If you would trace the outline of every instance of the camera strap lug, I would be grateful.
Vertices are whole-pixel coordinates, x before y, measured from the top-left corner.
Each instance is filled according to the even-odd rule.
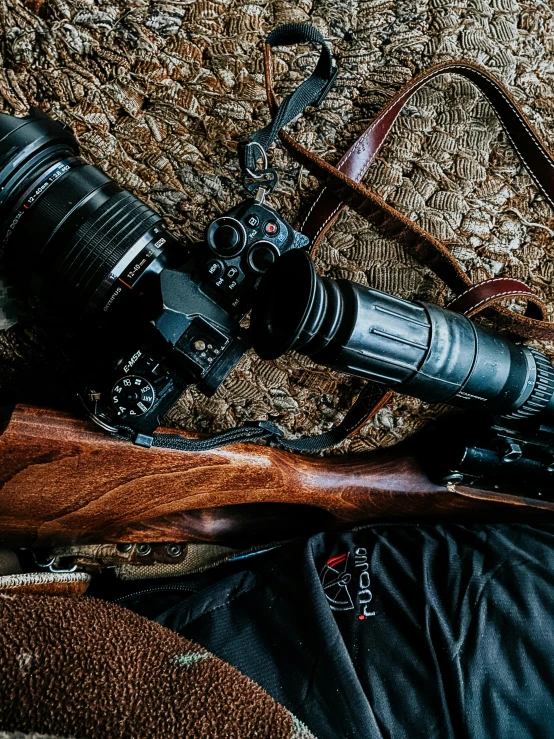
[[[268,191],[264,188],[259,186],[254,196],[254,199],[258,204],[263,205]]]

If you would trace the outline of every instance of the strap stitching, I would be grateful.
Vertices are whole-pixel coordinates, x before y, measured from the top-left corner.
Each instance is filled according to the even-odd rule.
[[[503,297],[514,297],[519,295],[529,297],[529,293],[522,291],[508,291],[500,293],[490,296],[482,300],[476,304],[472,306],[462,313],[466,314],[476,309],[485,303],[490,302]],[[522,318],[524,318],[516,313],[513,315]],[[535,318],[530,320],[536,320]]]
[[[539,151],[550,168],[554,170],[554,164],[533,131],[529,124],[515,106],[499,84],[492,78],[473,67],[459,64],[437,70],[428,77],[422,79],[420,83],[406,89],[395,101],[391,103],[388,112],[401,102],[403,103],[406,97],[410,97],[430,81],[443,73],[452,73],[469,70],[492,85],[507,104],[528,133],[531,141]],[[529,164],[527,158],[523,155],[513,137],[501,117],[497,114],[498,119],[509,138],[513,147],[526,167],[528,172],[538,188],[546,198],[550,205],[554,208],[554,201],[537,178]],[[341,172],[352,155],[360,151],[365,140],[384,117],[384,114],[376,118],[362,136],[339,163],[336,168]],[[330,220],[345,203],[341,200],[339,205],[327,218],[314,237],[314,242]],[[301,229],[305,226],[309,217],[322,196],[326,188],[324,187],[314,202],[302,224]],[[365,165],[356,182],[361,181],[374,161],[375,155]],[[470,79],[469,80],[488,101],[491,107],[495,108],[487,94]],[[389,125],[387,133],[391,130],[403,109],[402,105]]]
[[[526,290],[531,294],[534,295],[532,291],[527,285],[516,278],[504,277],[498,277],[485,280],[479,283],[473,284],[467,289],[463,292],[457,295],[450,303],[453,303],[460,299],[470,292],[484,285],[496,282],[510,280],[519,284]]]
[[[450,67],[437,70],[428,77],[421,80],[421,84],[417,84],[413,87],[409,88],[391,104],[391,109],[408,95],[415,94],[423,86],[443,72],[451,73],[455,70],[469,70],[491,84],[508,105],[529,134],[532,142],[539,151],[550,168],[554,170],[554,164],[536,137],[534,132],[499,84],[492,78],[475,68],[458,64]],[[373,130],[383,116],[380,116],[375,120],[345,157],[343,164],[356,152],[360,150],[360,146],[365,139]],[[522,160],[527,165],[527,160],[521,153],[511,134],[507,129],[501,117],[497,116],[501,124],[508,135],[512,144]],[[545,192],[542,185],[536,179],[536,184],[554,207],[554,203],[549,194]],[[400,109],[389,126],[390,131],[401,111]],[[369,161],[361,175],[362,178],[373,161]],[[486,93],[480,90],[478,91],[488,99],[489,104],[494,107]],[[531,176],[535,178],[534,174],[530,171]],[[340,170],[340,164],[336,167]],[[469,79],[472,84],[476,85]]]
[[[345,156],[343,160],[337,164],[337,169],[342,172],[344,166],[353,154],[359,152],[364,141],[374,129],[381,118],[377,117],[372,123],[362,136]],[[339,206],[333,210],[314,236],[314,242],[327,224],[340,208],[346,205],[343,201],[339,201]],[[311,213],[327,188],[324,187],[320,192],[309,211],[305,219],[302,224],[301,229],[305,226]],[[366,164],[363,170],[356,181],[360,182],[375,159],[373,156]],[[397,103],[401,101],[409,93],[413,91],[409,88],[397,99],[395,103],[391,103],[391,109]],[[402,106],[391,123],[389,130],[394,125],[402,110]]]
[[[337,212],[337,211],[341,209],[345,204],[341,201],[339,204],[333,211],[319,229],[314,237],[314,242],[316,241],[319,235],[324,229],[327,224],[333,217]]]
[[[474,73],[491,83],[508,105],[529,134],[532,142],[541,154],[544,160],[551,169],[554,169],[554,164],[540,142],[537,139],[534,132],[503,90],[494,79],[490,78],[478,70],[471,68]],[[511,133],[500,116],[497,116],[502,126],[509,138],[514,148],[525,165],[528,172],[541,192],[546,198],[551,206],[554,207],[554,200],[539,181],[527,161],[526,157],[522,154],[515,141]],[[458,64],[455,69],[464,69],[466,68]]]
[[[300,229],[302,230],[306,224],[312,212],[323,195],[327,188],[324,186],[320,191],[316,199],[311,206],[302,223]]]

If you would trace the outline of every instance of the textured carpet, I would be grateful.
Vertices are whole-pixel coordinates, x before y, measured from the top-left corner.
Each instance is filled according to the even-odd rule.
[[[547,142],[554,144],[554,3],[505,0],[313,0],[153,2],[66,2],[62,0],[5,0],[0,5],[3,63],[0,72],[0,102],[5,110],[22,114],[34,103],[74,127],[85,155],[163,214],[186,244],[199,239],[209,220],[241,199],[235,154],[237,141],[268,117],[262,81],[261,41],[272,27],[286,21],[310,21],[332,42],[340,64],[339,81],[323,106],[291,126],[300,141],[333,162],[402,84],[434,62],[464,58],[480,63],[507,84]],[[450,245],[474,280],[505,274],[525,279],[551,304],[554,299],[552,249],[554,215],[532,184],[487,104],[470,84],[453,76],[423,89],[399,121],[379,161],[370,170],[366,181],[390,202]],[[190,430],[207,431],[233,426],[247,419],[272,417],[294,435],[323,431],[341,418],[361,384],[314,366],[307,360],[295,355],[265,363],[249,353],[211,400],[191,389],[169,415],[172,422]],[[442,283],[406,255],[397,243],[383,238],[354,213],[344,214],[319,252],[319,264],[328,274],[355,279],[404,297],[445,301]],[[0,383],[8,388],[32,370],[36,374],[54,366],[58,358],[32,329],[21,323],[0,336]],[[357,452],[403,438],[439,412],[419,402],[399,397],[340,450]],[[294,223],[310,204],[318,185],[278,147],[272,157],[282,172],[280,189],[271,201]],[[283,93],[295,85],[315,58],[308,48],[278,52],[278,89]]]

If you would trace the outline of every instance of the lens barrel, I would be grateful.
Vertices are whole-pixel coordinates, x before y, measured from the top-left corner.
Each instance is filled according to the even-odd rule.
[[[330,368],[380,383],[397,391],[430,402],[448,402],[460,406],[482,408],[494,413],[523,418],[542,413],[554,415],[554,368],[547,358],[539,352],[507,340],[495,333],[488,332],[463,316],[431,304],[409,302],[347,280],[334,281],[318,275],[313,262],[305,252],[296,250],[283,255],[265,274],[256,293],[250,323],[254,349],[262,359],[274,359],[293,349]]]
[[[123,292],[121,287],[114,294],[113,283],[121,279],[128,289],[133,287],[120,276],[127,270],[132,275],[142,274],[161,254],[160,244],[169,239],[159,239],[164,227],[163,219],[134,195],[125,191],[100,170],[81,159],[76,139],[68,127],[39,113],[22,119],[0,114],[0,252],[8,269],[15,273],[17,280],[32,284],[48,300],[63,305],[74,304],[87,313],[106,305],[106,301]]]

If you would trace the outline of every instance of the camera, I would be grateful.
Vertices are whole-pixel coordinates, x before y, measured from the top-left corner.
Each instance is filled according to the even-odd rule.
[[[80,157],[77,142],[70,128],[36,111],[26,119],[0,114],[0,254],[15,283],[26,286],[41,302],[60,311],[64,318],[79,326],[82,341],[79,360],[80,396],[94,420],[111,432],[133,437],[150,434],[189,384],[196,384],[205,395],[213,394],[250,346],[249,334],[240,325],[250,308],[253,294],[264,272],[285,251],[305,248],[309,242],[264,202],[264,188],[208,225],[205,240],[187,252],[167,228],[163,218],[97,168]]]
[[[334,280],[318,275],[312,260],[306,252],[289,252],[265,273],[255,297],[250,322],[254,349],[262,359],[274,359],[293,349],[330,368],[382,384],[397,391],[430,402],[443,402],[522,420],[536,418],[551,424],[554,417],[554,368],[546,356],[534,349],[510,341],[492,331],[487,331],[464,316],[432,304],[407,301],[347,280]],[[288,284],[287,301],[282,301],[282,284],[285,279]]]

